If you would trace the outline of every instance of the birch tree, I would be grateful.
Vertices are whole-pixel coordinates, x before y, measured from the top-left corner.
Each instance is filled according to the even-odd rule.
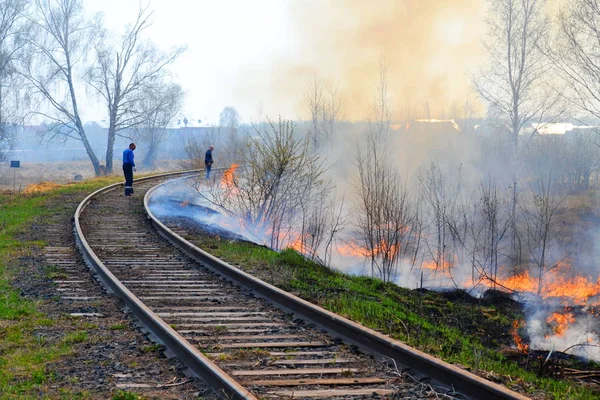
[[[97,36],[94,45],[95,61],[93,66],[87,71],[86,78],[93,89],[102,99],[107,109],[109,122],[106,155],[106,169],[108,173],[113,172],[114,145],[117,134],[122,131],[136,126],[144,121],[145,116],[143,108],[144,97],[153,87],[161,84],[168,74],[167,67],[173,63],[183,52],[183,48],[176,49],[169,53],[162,52],[152,43],[142,37],[143,33],[151,24],[152,11],[146,8],[140,8],[135,22],[127,27],[119,39],[115,39],[105,32]]]
[[[545,53],[549,22],[545,14],[546,0],[489,0],[489,15],[487,20],[489,32],[484,44],[489,63],[474,78],[475,88],[492,109],[510,134],[512,150],[512,159],[510,163],[512,195],[511,230],[511,238],[512,256],[515,263],[520,262],[520,247],[516,225],[518,190],[518,166],[521,137],[524,127],[532,123],[546,122],[555,117],[559,96],[553,89],[549,81],[551,65]]]
[[[90,20],[85,14],[81,0],[35,0],[35,10],[31,20],[34,28],[28,40],[30,46],[28,55],[23,60],[22,76],[27,80],[33,93],[39,95],[49,107],[40,107],[33,113],[51,121],[52,128],[46,133],[49,140],[60,138],[71,138],[81,141],[97,175],[101,174],[99,161],[91,145],[83,124],[80,112],[79,93],[83,84],[78,78],[78,72],[81,67],[92,37],[98,24],[98,20]]]

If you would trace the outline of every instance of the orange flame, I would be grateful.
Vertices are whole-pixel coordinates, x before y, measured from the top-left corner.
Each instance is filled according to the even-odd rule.
[[[570,276],[569,270],[571,266],[563,265],[545,273],[542,289],[539,291],[541,298],[563,298],[563,305],[590,305],[597,304],[600,296],[600,279],[594,281],[593,277],[578,275]],[[500,278],[496,279],[500,290],[506,289],[519,292],[538,293],[539,284],[539,280],[528,272],[525,272],[505,278]],[[492,282],[488,280],[481,283],[492,288]]]
[[[558,313],[554,312],[551,316],[547,318],[546,322],[552,326],[553,331],[556,336],[560,337],[564,336],[565,333],[569,324],[575,322],[575,318],[573,314],[569,312],[562,313]]]
[[[518,332],[519,328],[524,327],[526,324],[524,320],[515,320],[512,325],[511,333],[513,338],[513,340],[517,348],[521,353],[525,353],[526,354],[529,350],[529,345],[523,342],[523,341]]]
[[[231,188],[234,184],[234,174],[236,170],[239,166],[238,164],[233,163],[223,174],[221,181],[221,184],[223,188]]]
[[[376,257],[397,253],[399,253],[400,249],[400,244],[390,244],[384,240],[375,246],[372,251],[365,247],[353,242],[341,244],[337,244],[337,250],[339,254],[345,257],[371,257],[372,254]]]

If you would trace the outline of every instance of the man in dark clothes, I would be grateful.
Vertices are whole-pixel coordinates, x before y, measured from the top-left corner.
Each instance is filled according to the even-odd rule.
[[[205,154],[206,177],[207,181],[210,177],[210,174],[213,162],[212,151],[214,150],[214,146],[211,145]]]
[[[125,180],[125,196],[129,196],[133,194],[133,171],[135,171],[134,155],[133,151],[136,149],[136,145],[133,143],[131,143],[128,148],[123,151],[123,169]]]

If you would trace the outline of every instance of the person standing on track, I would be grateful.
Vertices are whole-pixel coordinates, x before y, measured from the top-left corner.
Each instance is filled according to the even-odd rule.
[[[213,162],[212,151],[214,150],[214,146],[210,145],[208,150],[206,151],[205,156],[206,177],[207,180],[210,179],[210,174]]]
[[[131,143],[128,148],[123,151],[123,169],[125,180],[125,196],[129,196],[134,193],[133,188],[133,171],[136,171],[134,160],[134,155],[133,151],[137,148],[136,147],[135,143]]]

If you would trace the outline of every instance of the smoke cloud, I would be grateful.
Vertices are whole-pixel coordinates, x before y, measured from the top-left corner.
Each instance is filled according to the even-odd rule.
[[[484,59],[481,42],[485,29],[485,2],[478,0],[457,0],[441,2],[435,0],[371,1],[331,0],[331,1],[293,2],[293,23],[300,39],[295,55],[284,58],[277,69],[273,81],[273,89],[280,98],[289,98],[292,93],[297,94],[299,110],[301,105],[301,94],[306,91],[306,83],[316,75],[340,88],[346,104],[346,118],[350,120],[365,120],[370,112],[374,84],[378,77],[379,61],[384,57],[389,66],[390,92],[394,97],[395,119],[402,119],[407,107],[414,108],[418,117],[427,117],[427,103],[431,118],[449,116],[453,107],[469,99],[473,102],[470,74]]]

